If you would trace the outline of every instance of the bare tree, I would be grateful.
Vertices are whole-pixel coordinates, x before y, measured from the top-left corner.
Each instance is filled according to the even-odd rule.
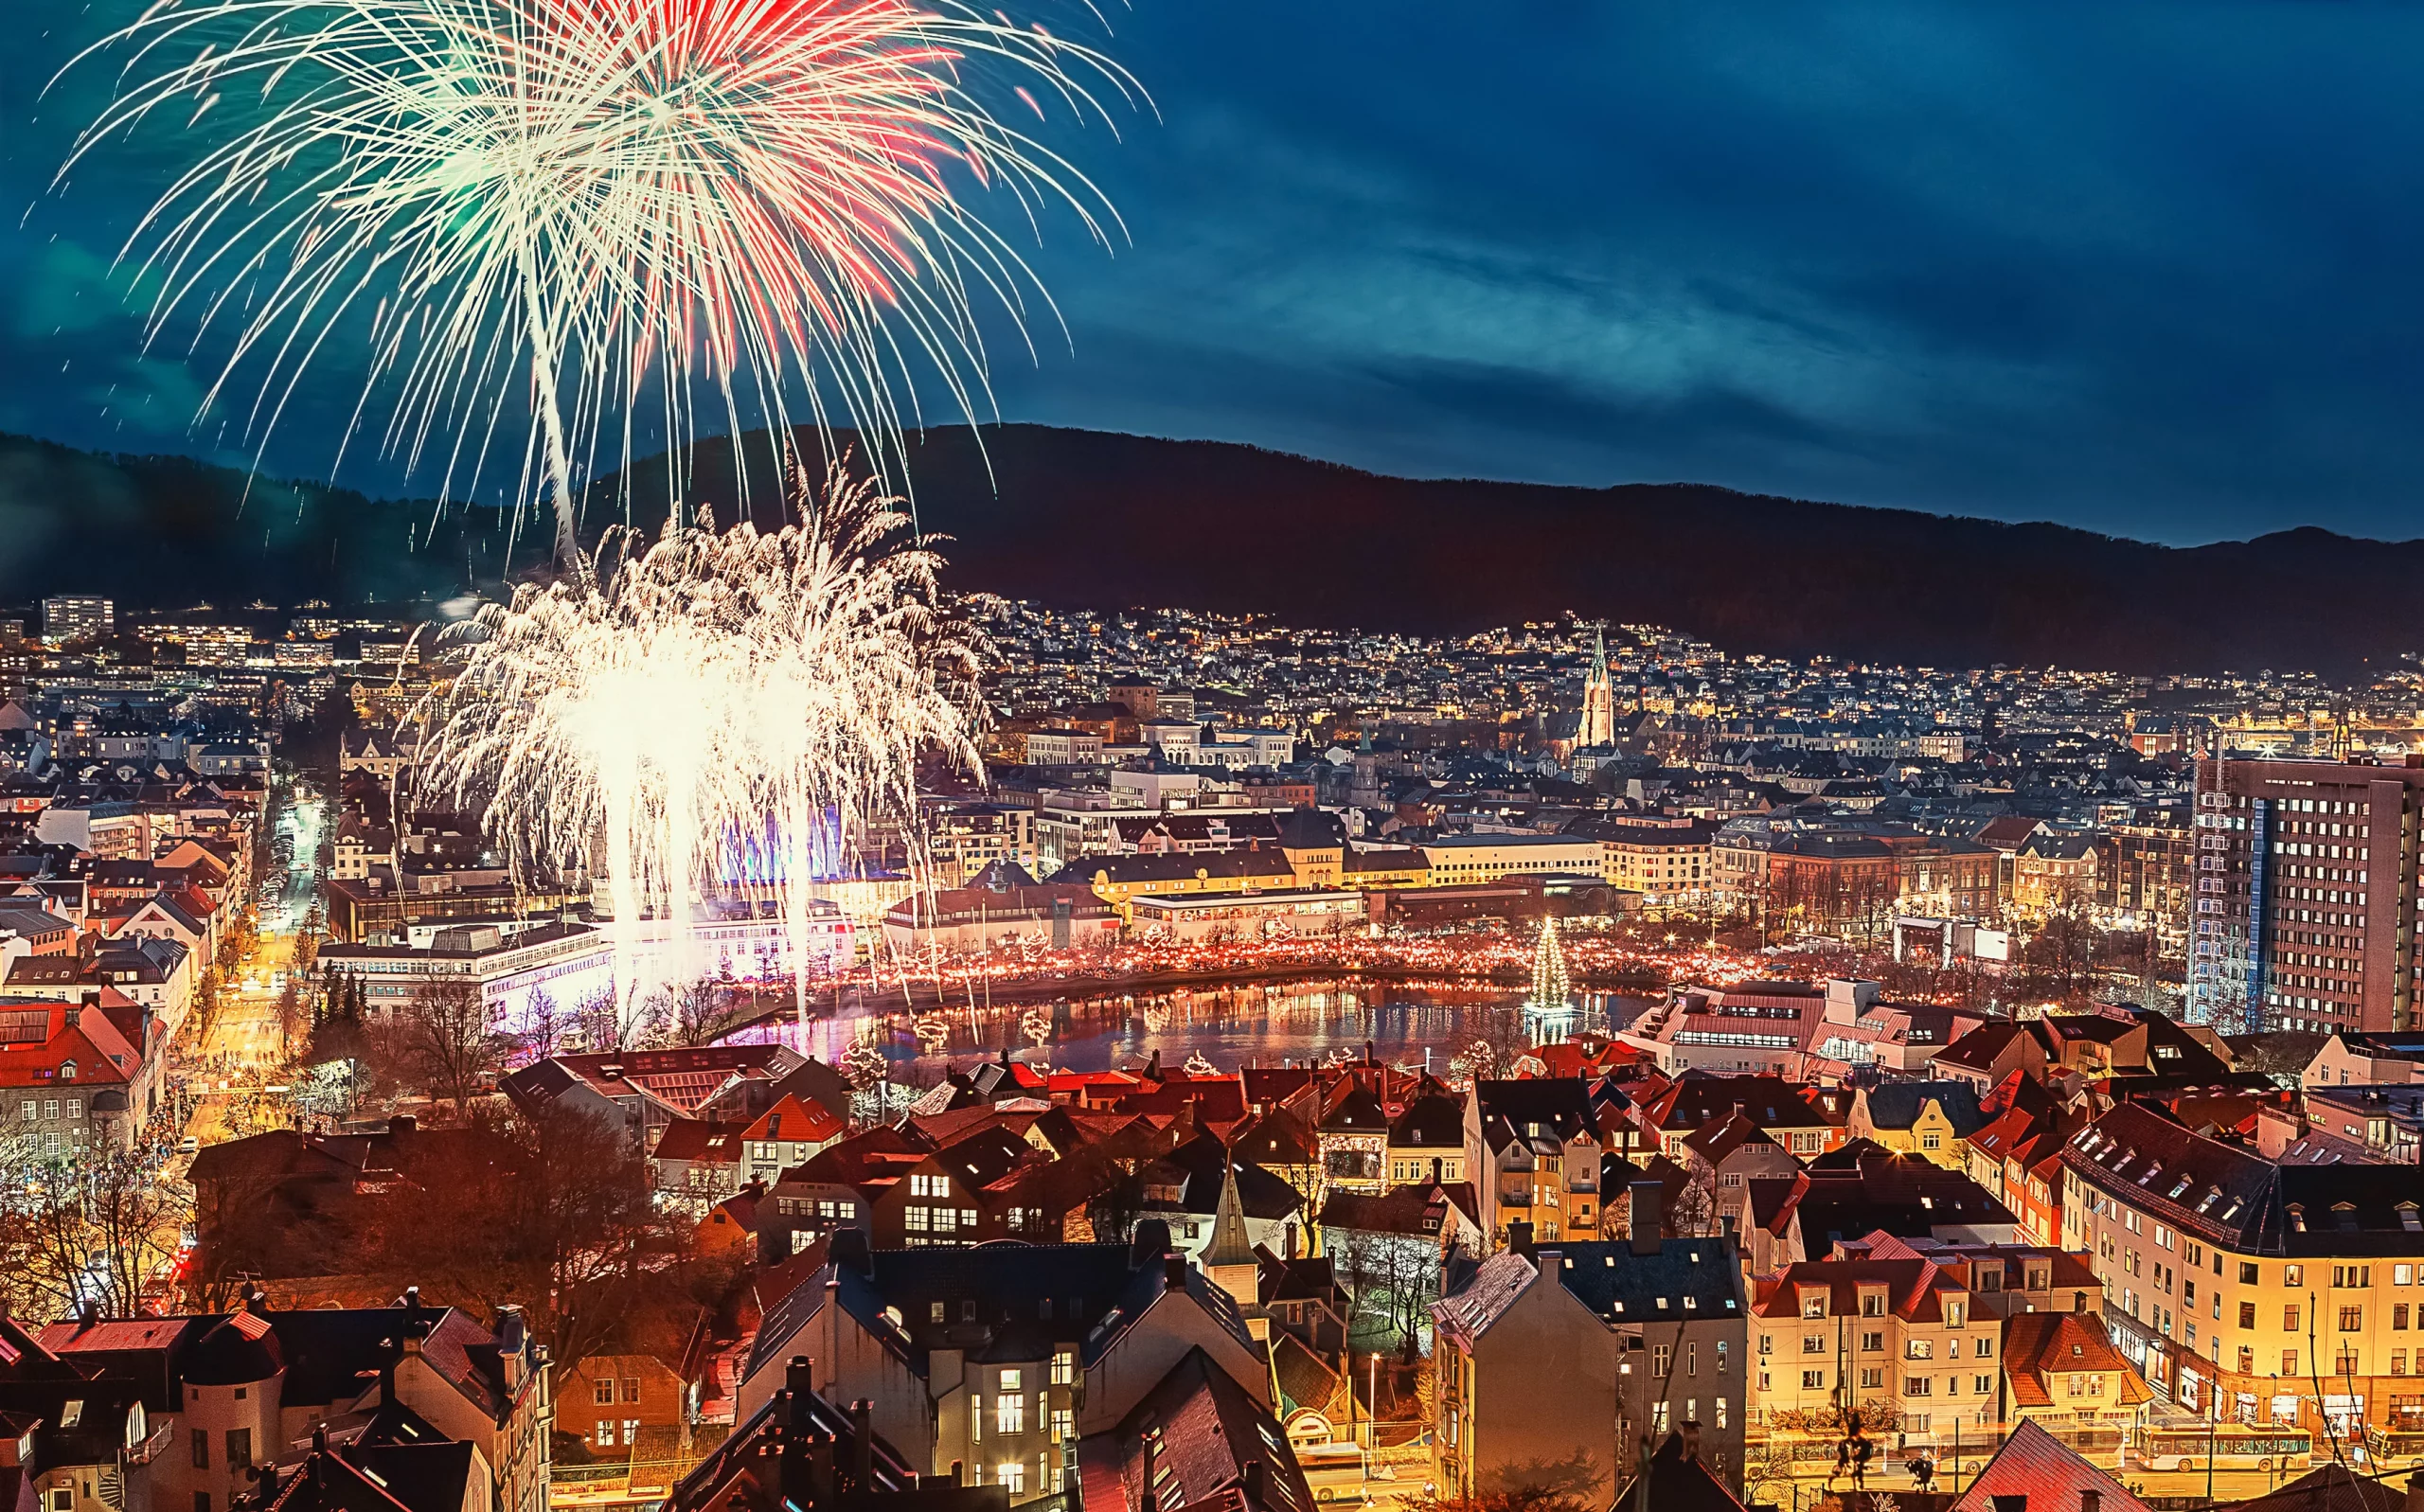
[[[746,1000],[738,996],[731,982],[703,976],[677,988],[673,994],[670,1034],[676,1045],[694,1046],[708,1044],[734,1027],[746,1014]]]
[[[483,1077],[502,1068],[506,1046],[476,980],[463,979],[426,983],[417,990],[409,1008],[394,1027],[401,1057],[426,1078],[433,1097],[444,1093],[460,1114],[466,1111]]]
[[[178,1248],[185,1208],[181,1192],[156,1178],[157,1169],[129,1151],[96,1147],[6,1183],[0,1193],[0,1282],[9,1311],[21,1317],[61,1319],[88,1305],[111,1315],[131,1316],[142,1311],[147,1288]]]
[[[651,1201],[644,1159],[620,1130],[578,1110],[556,1106],[497,1116],[484,1109],[469,1127],[423,1133],[404,1165],[405,1182],[373,1198],[363,1216],[364,1269],[400,1286],[417,1284],[435,1295],[473,1299],[489,1309],[505,1303],[522,1303],[562,1368],[610,1344],[632,1317],[684,1287],[686,1254],[680,1233]]]

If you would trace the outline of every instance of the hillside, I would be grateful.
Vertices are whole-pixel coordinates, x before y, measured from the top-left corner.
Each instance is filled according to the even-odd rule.
[[[2003,662],[2156,671],[2308,666],[2345,673],[2415,646],[2424,600],[2424,542],[2384,543],[2308,527],[2240,542],[2175,549],[2054,525],[2022,525],[1749,495],[1700,485],[1628,485],[1600,489],[1392,478],[1247,447],[1030,426],[989,428],[982,455],[966,429],[932,432],[915,450],[918,514],[927,527],[953,535],[951,582],[1078,607],[1166,604],[1270,613],[1294,623],[1448,632],[1576,612],[1677,626],[1732,649],[1959,667]],[[108,457],[0,436],[0,601],[67,588],[100,589],[135,604],[443,594],[498,570],[493,515],[451,509],[432,534],[433,508],[307,486],[258,484],[239,513],[243,476],[174,458]],[[695,494],[730,512],[729,467],[720,444],[702,452]]]

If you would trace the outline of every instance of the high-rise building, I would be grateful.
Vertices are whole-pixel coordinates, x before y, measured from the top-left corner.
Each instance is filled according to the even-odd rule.
[[[102,596],[53,596],[43,601],[44,635],[54,640],[84,640],[111,634],[114,629],[114,605],[111,599]]]
[[[2209,759],[2200,761],[2196,779],[2194,898],[2189,948],[2188,1004],[2191,1020],[2254,1033],[2269,1029],[2404,1031],[2418,1025],[2418,961],[2414,948],[2424,827],[2424,756],[2397,767],[2363,761]]]
[[[1608,663],[1604,640],[1604,628],[1595,631],[1592,665],[1584,686],[1582,711],[1576,744],[1581,748],[1608,747],[1613,744],[1615,718],[1613,681]]]

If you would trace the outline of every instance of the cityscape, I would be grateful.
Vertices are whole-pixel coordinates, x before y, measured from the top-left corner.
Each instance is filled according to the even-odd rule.
[[[31,202],[0,244],[0,1512],[2415,1512],[2424,1507],[2424,671],[2413,491],[2412,25],[2372,9],[1884,7],[1379,10],[835,0],[35,0],[21,56],[0,64],[0,179]]]

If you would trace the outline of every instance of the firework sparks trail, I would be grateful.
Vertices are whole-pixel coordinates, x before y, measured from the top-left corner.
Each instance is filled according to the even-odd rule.
[[[909,378],[931,369],[971,420],[988,394],[978,304],[998,302],[1023,333],[1029,302],[1050,303],[1013,246],[954,197],[954,180],[1006,193],[1030,226],[1057,200],[1108,247],[1117,218],[1083,175],[1039,140],[990,113],[969,76],[998,69],[1043,86],[1013,94],[1040,120],[1045,99],[1115,129],[1108,104],[1142,98],[1132,79],[1097,51],[951,0],[164,0],[82,55],[123,54],[120,87],[60,171],[157,115],[190,132],[213,116],[238,120],[159,196],[123,254],[154,291],[149,340],[186,317],[197,346],[223,327],[230,354],[202,404],[205,413],[258,370],[259,390],[239,403],[262,446],[321,348],[366,337],[372,377],[346,436],[368,428],[409,467],[443,460],[442,498],[459,482],[473,493],[521,394],[531,409],[514,500],[552,506],[560,556],[578,567],[576,478],[618,456],[628,481],[638,409],[654,408],[668,459],[686,456],[704,418],[739,440],[751,418],[791,434],[787,391],[800,391],[818,428],[842,418],[870,436],[878,473],[896,471],[904,424],[920,422]],[[394,400],[383,422],[369,418],[372,392]]]
[[[869,822],[914,820],[916,762],[934,751],[975,771],[973,687],[982,645],[936,614],[936,554],[900,535],[907,520],[870,480],[850,481],[836,466],[819,497],[801,490],[802,522],[775,531],[670,523],[654,542],[612,530],[582,578],[520,589],[509,606],[488,605],[454,632],[469,646],[460,676],[415,717],[426,732],[418,779],[422,794],[456,803],[484,797],[490,833],[521,876],[602,875],[613,901],[619,1026],[626,1038],[640,1032],[654,991],[700,975],[689,927],[729,897],[779,914],[803,1023],[811,885],[832,836],[858,834]]]

